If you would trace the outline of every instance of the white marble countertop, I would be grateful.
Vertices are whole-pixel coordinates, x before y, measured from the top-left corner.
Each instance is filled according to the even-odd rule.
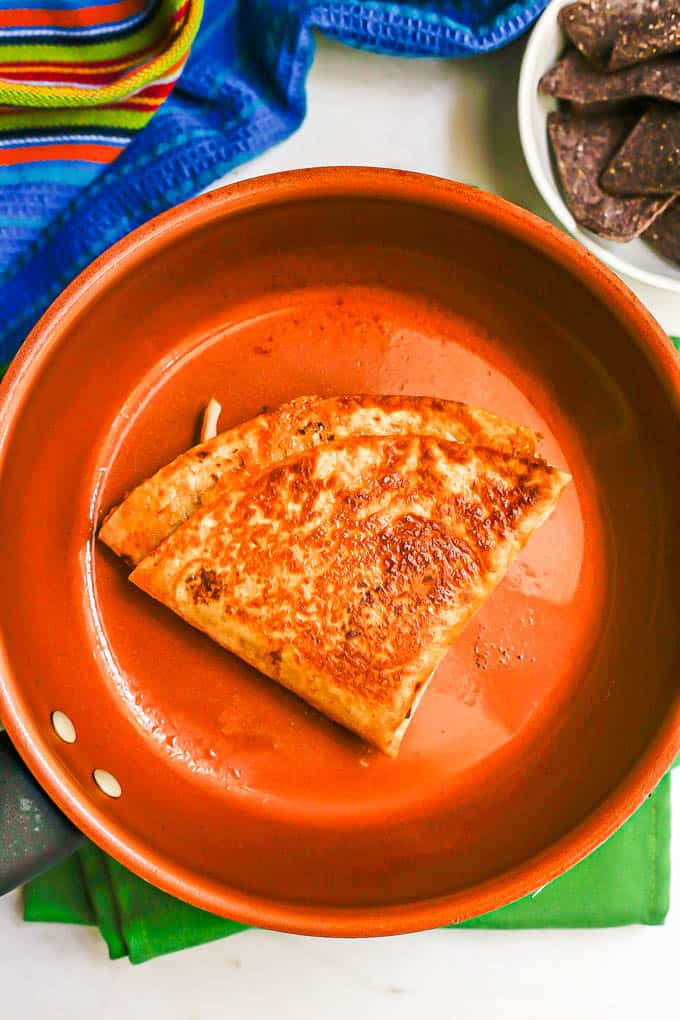
[[[275,1017],[279,1020],[365,1020],[460,1017],[483,1020],[495,1015],[505,1020],[593,1020],[616,1014],[618,1020],[665,1015],[678,993],[676,970],[680,945],[680,911],[672,910],[665,927],[579,931],[510,932],[438,931],[389,939],[332,941],[253,931],[134,968],[124,961],[110,963],[97,932],[87,929],[21,923],[17,894],[0,900],[0,998],[2,1014],[9,1018],[88,1020],[125,1017],[130,1020],[160,1015],[166,1020],[198,1020],[226,1016],[246,1020]],[[527,174],[520,151],[514,109],[521,43],[491,57],[464,62],[408,61],[367,55],[322,41],[309,81],[309,114],[297,135],[229,176],[226,181],[294,167],[336,164],[373,164],[419,170],[472,183],[498,193],[543,214],[547,213]],[[635,290],[668,331],[680,336],[680,298],[639,286]],[[680,839],[675,843],[673,893],[680,893]],[[680,784],[675,783],[674,808],[680,811]]]

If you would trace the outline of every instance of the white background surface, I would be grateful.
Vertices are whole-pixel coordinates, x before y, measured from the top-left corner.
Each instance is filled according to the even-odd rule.
[[[380,940],[332,941],[250,931],[216,943],[133,967],[126,961],[110,962],[96,930],[21,923],[17,895],[0,901],[0,1010],[6,1018],[90,1020],[107,1018],[185,1020],[221,1017],[291,1020],[389,1020],[443,1018],[522,1020],[593,1020],[615,1015],[620,1020],[676,1013],[680,951],[680,903],[676,903],[665,927],[585,931],[503,932],[440,931]],[[464,62],[408,61],[363,54],[322,41],[309,81],[309,114],[298,135],[226,178],[231,180],[294,167],[342,163],[384,165],[418,170],[474,183],[544,214],[545,210],[528,177],[519,148],[514,108],[521,43],[490,57]],[[680,334],[680,300],[639,286],[636,290],[669,332]],[[674,850],[674,899],[680,891],[680,839]],[[680,810],[680,783],[675,784],[674,807]]]

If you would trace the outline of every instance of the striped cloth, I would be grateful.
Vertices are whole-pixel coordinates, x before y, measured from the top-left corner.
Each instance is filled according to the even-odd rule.
[[[80,189],[95,178],[103,166],[112,162],[149,120],[170,93],[181,72],[201,18],[201,0],[19,0],[0,0],[0,231],[3,235],[5,264],[26,247],[48,219],[54,217]]]
[[[40,161],[61,162],[76,160],[100,164],[110,162],[146,123],[172,89],[182,69],[200,16],[200,6],[187,0],[118,0],[112,3],[83,3],[79,0],[62,0],[57,8],[45,9],[43,0],[21,0],[34,6],[0,9],[0,165],[15,165]]]

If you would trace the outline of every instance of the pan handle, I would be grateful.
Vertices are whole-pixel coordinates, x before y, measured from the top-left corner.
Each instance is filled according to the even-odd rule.
[[[0,896],[19,886],[75,851],[85,838],[50,800],[28,771],[10,742],[6,732],[0,732]]]

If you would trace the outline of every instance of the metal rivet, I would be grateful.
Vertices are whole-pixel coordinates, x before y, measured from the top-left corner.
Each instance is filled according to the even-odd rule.
[[[93,779],[101,791],[108,796],[112,798],[119,798],[123,792],[120,784],[116,778],[108,771],[101,769],[95,769],[93,772]]]
[[[77,737],[75,726],[69,717],[61,711],[56,710],[51,713],[51,719],[52,725],[57,735],[65,742],[71,744],[75,742]]]

